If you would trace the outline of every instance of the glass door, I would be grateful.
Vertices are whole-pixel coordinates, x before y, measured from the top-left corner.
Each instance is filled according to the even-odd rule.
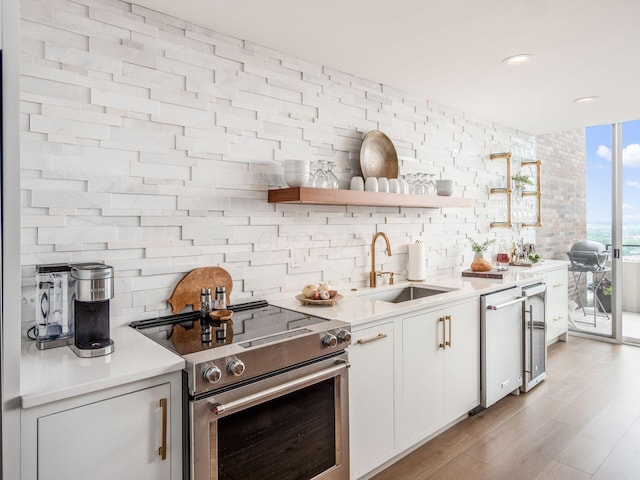
[[[602,337],[614,337],[614,323],[611,308],[611,297],[604,298],[605,289],[612,283],[612,235],[613,217],[612,213],[613,177],[612,146],[613,125],[602,125],[586,128],[586,238],[569,247],[572,254],[569,268],[570,281],[569,296],[569,326],[572,331]]]
[[[630,343],[640,343],[640,300],[637,295],[640,278],[640,120],[616,124],[588,127],[586,133],[586,192],[587,214],[587,240],[603,244],[609,256],[602,270],[590,272],[572,272],[575,284],[570,300],[576,303],[572,304],[570,326],[573,331],[596,335]]]
[[[621,250],[620,273],[614,293],[618,293],[621,310],[622,341],[633,343],[640,343],[640,300],[637,293],[640,280],[640,120],[623,122],[621,126],[621,153],[622,174],[620,191],[622,209],[621,216]]]

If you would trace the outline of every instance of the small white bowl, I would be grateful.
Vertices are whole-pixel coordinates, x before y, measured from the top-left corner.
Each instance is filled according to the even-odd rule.
[[[452,187],[453,185],[453,181],[448,179],[443,179],[441,180],[436,180],[436,182],[435,182],[437,187]]]
[[[379,177],[378,180],[378,191],[388,193],[389,191],[389,182],[387,178],[385,177]]]
[[[287,168],[305,167],[309,168],[309,162],[305,160],[289,159],[285,159],[283,163],[284,167]]]
[[[308,186],[309,182],[309,171],[305,172],[285,172],[285,181],[289,187],[301,187]]]
[[[307,164],[295,165],[285,164],[284,166],[284,170],[287,171],[309,171],[311,167]]]
[[[400,187],[399,180],[395,178],[391,178],[393,179],[389,179],[389,192],[392,193],[401,193],[400,191]]]

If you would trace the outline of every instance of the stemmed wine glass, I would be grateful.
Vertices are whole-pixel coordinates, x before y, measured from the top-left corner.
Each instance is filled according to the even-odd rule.
[[[436,183],[434,177],[436,176],[433,174],[427,174],[426,188],[427,190],[426,194],[429,195],[435,195],[437,190],[436,187]]]
[[[339,189],[339,182],[337,176],[334,174],[333,169],[335,162],[330,161],[327,165],[326,178],[326,188],[331,189]]]
[[[316,163],[315,161],[311,161],[310,164],[309,174],[309,178],[308,185],[313,187],[313,181],[315,174],[315,173],[317,170]]]
[[[320,160],[317,163],[317,169],[313,177],[312,187],[316,188],[327,188],[327,176],[325,172],[326,165],[326,161]]]
[[[415,182],[416,180],[416,175],[414,174],[406,174],[406,180],[408,184],[409,191],[407,192],[410,194],[417,194]]]
[[[427,190],[426,189],[426,182],[425,177],[426,177],[424,173],[419,173],[418,175],[417,173],[417,178],[416,183],[418,191],[416,193],[420,195],[426,195]]]

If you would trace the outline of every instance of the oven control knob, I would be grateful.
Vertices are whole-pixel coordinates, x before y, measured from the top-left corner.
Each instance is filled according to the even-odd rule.
[[[221,379],[222,375],[220,368],[214,365],[208,368],[203,372],[203,376],[206,381],[210,383],[215,383],[219,381]]]
[[[338,340],[335,335],[331,334],[332,333],[327,333],[323,338],[322,342],[324,346],[334,348],[332,347],[336,347]]]
[[[234,359],[236,360],[232,360],[227,366],[228,373],[234,376],[240,376],[244,373],[245,369],[245,363],[238,359]]]
[[[347,330],[341,330],[337,332],[337,338],[339,342],[343,342],[348,343],[351,341],[351,332]]]

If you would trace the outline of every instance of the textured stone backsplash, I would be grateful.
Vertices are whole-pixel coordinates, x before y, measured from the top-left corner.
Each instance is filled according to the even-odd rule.
[[[94,0],[44,2],[23,0],[21,93],[23,322],[33,322],[34,265],[41,263],[99,260],[114,266],[116,272],[115,297],[111,304],[113,326],[168,313],[166,301],[179,279],[192,268],[215,265],[228,269],[234,280],[232,301],[281,292],[295,292],[308,282],[331,281],[336,287],[367,284],[370,267],[370,245],[373,234],[382,230],[390,236],[393,256],[385,256],[379,243],[378,267],[406,275],[407,245],[421,239],[427,246],[427,275],[457,271],[471,263],[469,237],[518,237],[522,232],[488,229],[499,214],[501,199],[489,197],[488,188],[504,182],[504,166],[487,159],[493,145],[534,147],[534,138],[522,132],[481,120],[377,82],[358,78],[125,2]],[[364,133],[379,128],[392,139],[400,157],[400,174],[423,172],[454,179],[454,195],[473,199],[473,208],[439,210],[386,207],[267,204],[267,189],[284,185],[282,161],[287,158],[335,161],[341,186],[346,189],[352,175],[360,173],[359,150]]]

